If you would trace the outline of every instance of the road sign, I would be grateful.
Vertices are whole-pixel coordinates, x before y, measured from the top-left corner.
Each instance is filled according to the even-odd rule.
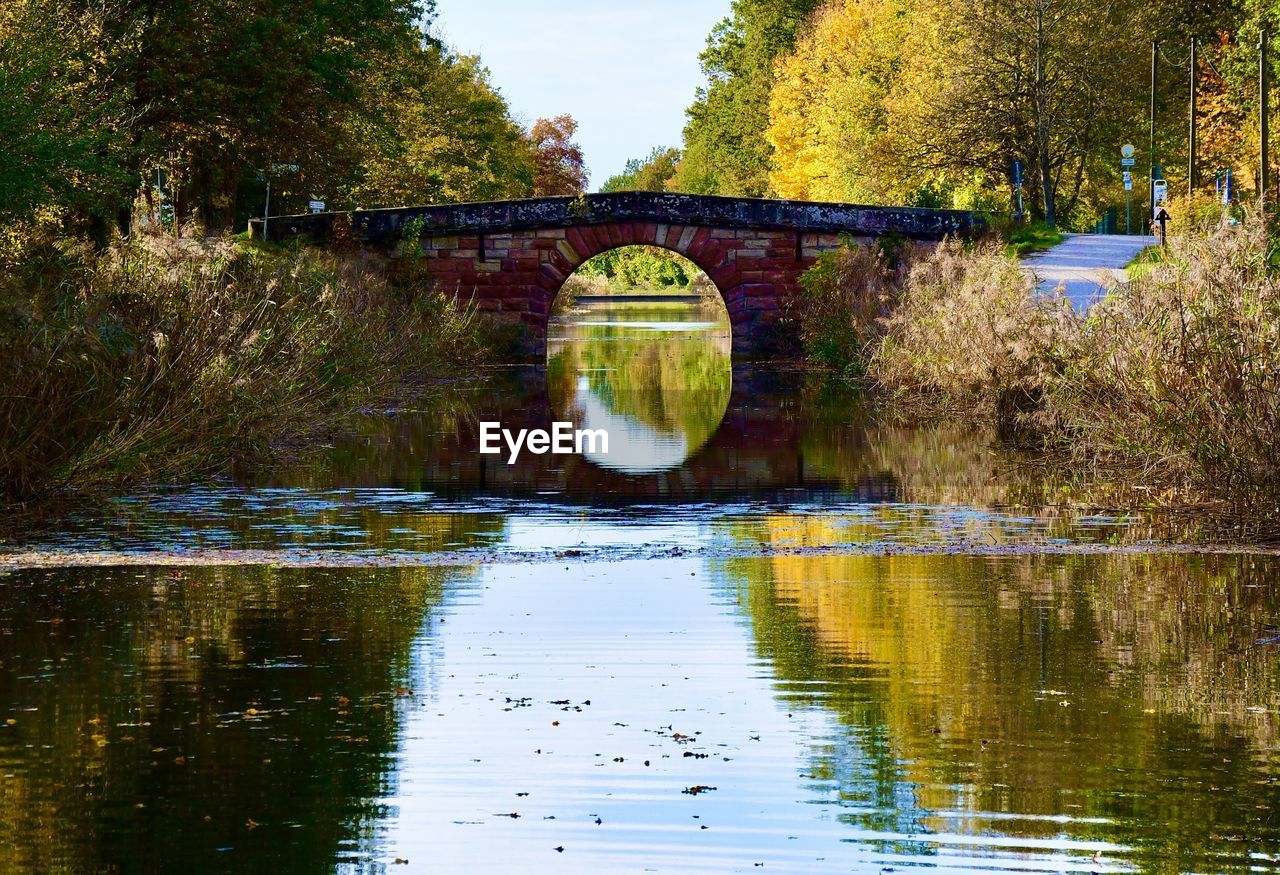
[[[1165,208],[1161,207],[1157,209],[1153,219],[1159,224],[1160,230],[1160,245],[1163,247],[1167,245],[1167,238],[1166,225],[1171,220],[1171,216]]]
[[[316,214],[324,212],[325,208],[325,202],[318,200],[309,200],[309,209],[312,214]]]
[[[1167,203],[1168,197],[1167,181],[1162,179],[1155,179],[1153,185],[1153,193],[1154,205],[1158,205]]]
[[[1133,183],[1131,177],[1126,177],[1124,180],[1124,189],[1127,191],[1131,191],[1133,188]]]
[[[1122,146],[1121,151],[1122,158],[1127,159],[1132,159],[1137,151],[1132,144],[1126,144]]]
[[[1126,167],[1131,167],[1135,166],[1136,159],[1131,157],[1122,157],[1121,162],[1121,166]]]

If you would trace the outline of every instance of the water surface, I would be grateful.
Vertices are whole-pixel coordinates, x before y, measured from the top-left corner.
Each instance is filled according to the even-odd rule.
[[[800,375],[733,368],[722,318],[703,308],[571,312],[558,327],[547,369],[513,373],[437,409],[368,416],[350,439],[264,480],[141,491],[11,549],[106,556],[107,566],[0,571],[0,871],[188,871],[951,872],[1238,872],[1280,869],[1279,558],[1152,551],[1170,532],[1159,520],[1065,508],[965,422],[910,429]],[[479,421],[539,427],[561,417],[625,437],[596,458],[525,456],[515,465],[477,455]],[[199,550],[255,551],[250,565],[174,566]]]

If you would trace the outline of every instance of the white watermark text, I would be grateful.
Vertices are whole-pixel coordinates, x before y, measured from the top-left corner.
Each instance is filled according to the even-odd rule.
[[[503,428],[499,422],[480,422],[480,453],[488,455],[499,455],[505,452],[508,456],[507,463],[514,464],[523,450],[539,455],[550,453],[556,455],[608,454],[609,435],[605,429],[576,429],[570,422],[554,422],[550,432],[539,429],[522,429],[517,432]]]

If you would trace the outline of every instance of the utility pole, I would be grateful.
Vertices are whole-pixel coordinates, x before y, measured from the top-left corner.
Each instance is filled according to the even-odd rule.
[[[1268,106],[1269,100],[1268,49],[1269,35],[1267,29],[1263,28],[1259,41],[1259,111],[1260,139],[1259,210],[1265,214],[1269,179],[1269,110]]]
[[[266,174],[266,195],[263,213],[263,220],[262,239],[264,243],[269,242],[268,229],[271,189],[270,173]]]
[[[1149,189],[1150,219],[1154,221],[1155,209],[1156,149],[1156,103],[1158,76],[1158,64],[1160,41],[1152,41],[1151,72],[1150,113],[1149,122],[1149,160],[1150,166]]]
[[[1189,145],[1188,194],[1189,198],[1193,197],[1198,183],[1197,150],[1197,54],[1198,41],[1196,37],[1192,36],[1190,46],[1190,91],[1189,114]]]

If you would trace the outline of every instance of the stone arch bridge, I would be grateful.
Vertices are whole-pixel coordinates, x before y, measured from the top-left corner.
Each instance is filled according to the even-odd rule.
[[[888,235],[926,241],[978,232],[983,224],[970,212],[641,192],[622,193],[275,217],[268,219],[268,236],[274,241],[305,235],[321,245],[339,235],[352,235],[363,245],[393,249],[415,236],[435,285],[485,310],[523,323],[533,354],[544,354],[547,321],[553,300],[567,278],[588,258],[623,245],[645,245],[674,250],[706,272],[722,295],[732,321],[734,354],[764,357],[777,348],[779,317],[789,297],[799,292],[799,279],[823,251],[837,248],[846,237],[858,243]],[[251,223],[255,235],[262,236],[261,219]]]

